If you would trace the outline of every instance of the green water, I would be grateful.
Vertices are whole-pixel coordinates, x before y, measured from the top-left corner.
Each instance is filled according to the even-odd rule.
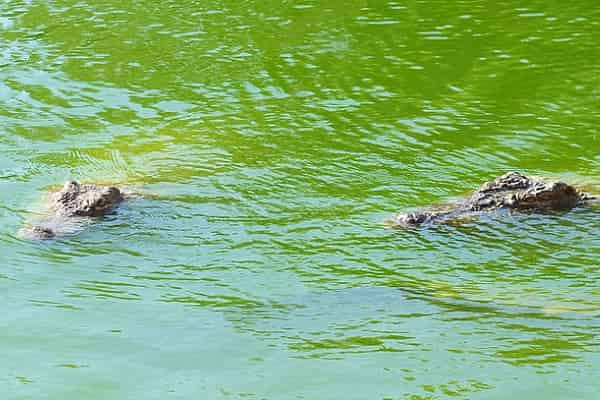
[[[390,230],[382,223],[394,213],[462,196],[486,181],[511,169],[567,180],[597,191],[600,187],[600,11],[597,1],[334,1],[8,0],[0,3],[0,340],[0,399],[8,399],[498,399],[598,399],[600,367],[600,209],[591,207],[554,215],[500,215],[414,232]],[[48,189],[70,178],[127,185],[151,195],[131,202],[80,234],[38,244],[21,240],[17,233]]]

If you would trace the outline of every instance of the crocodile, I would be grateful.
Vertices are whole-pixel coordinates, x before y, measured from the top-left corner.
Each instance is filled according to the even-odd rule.
[[[455,220],[462,217],[484,212],[504,209],[534,212],[545,212],[553,210],[568,210],[591,201],[598,201],[597,197],[583,192],[570,185],[560,181],[547,182],[536,178],[529,177],[519,172],[509,172],[483,185],[467,199],[448,209],[442,210],[429,210],[397,214],[391,221],[393,225],[403,227],[412,227],[438,223]]]
[[[77,230],[95,217],[100,217],[110,212],[127,197],[118,187],[92,184],[84,184],[74,181],[67,181],[59,191],[51,194],[48,209],[48,216],[30,226],[24,227],[20,232],[20,236],[29,239],[52,239],[59,235]]]

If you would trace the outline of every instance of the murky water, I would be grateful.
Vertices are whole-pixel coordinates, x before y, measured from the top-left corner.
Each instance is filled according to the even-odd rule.
[[[596,399],[600,369],[600,269],[600,209],[591,207],[553,215],[499,215],[411,233],[387,229],[382,222],[394,213],[456,198],[509,169],[566,180],[600,190],[600,10],[595,1],[562,2],[434,1],[383,2],[163,1],[11,1],[0,3],[0,290],[2,294],[0,384],[1,399],[508,399]],[[16,234],[48,190],[70,178],[126,185],[146,194],[79,234],[41,243],[22,241]]]

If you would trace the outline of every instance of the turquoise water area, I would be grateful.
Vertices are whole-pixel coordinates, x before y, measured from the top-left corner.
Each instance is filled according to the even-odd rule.
[[[600,208],[587,206],[555,214],[498,214],[418,231],[393,230],[383,222],[395,213],[441,203],[466,195],[484,182],[511,170],[570,182],[600,193],[600,10],[596,1],[343,1],[8,0],[0,3],[0,289],[3,311],[0,315],[0,399],[45,399],[356,399],[407,400],[460,399],[597,400],[600,370]],[[19,229],[38,214],[45,194],[68,179],[122,185],[144,194],[78,234],[41,243],[19,238]]]

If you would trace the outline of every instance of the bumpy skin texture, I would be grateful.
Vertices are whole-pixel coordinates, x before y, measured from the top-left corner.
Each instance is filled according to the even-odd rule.
[[[114,207],[123,200],[123,196],[118,188],[110,186],[102,186],[90,184],[80,184],[74,181],[70,181],[65,184],[62,190],[55,195],[54,202],[54,206],[57,212],[65,216],[82,216],[95,217],[103,215]]]
[[[430,211],[399,214],[392,220],[399,226],[416,226],[450,220],[474,212],[489,211],[501,209],[530,210],[534,211],[557,210],[564,210],[573,208],[595,198],[579,191],[574,187],[562,182],[545,182],[528,177],[518,172],[511,172],[497,178],[493,181],[486,183],[468,199],[451,210],[443,211]]]
[[[88,184],[81,184],[75,181],[68,181],[60,191],[51,196],[51,207],[53,214],[50,220],[53,223],[35,226],[25,232],[24,237],[31,239],[45,240],[55,238],[59,232],[54,228],[57,226],[66,225],[67,220],[75,219],[78,217],[99,217],[107,213],[124,200],[122,192],[117,187]]]

